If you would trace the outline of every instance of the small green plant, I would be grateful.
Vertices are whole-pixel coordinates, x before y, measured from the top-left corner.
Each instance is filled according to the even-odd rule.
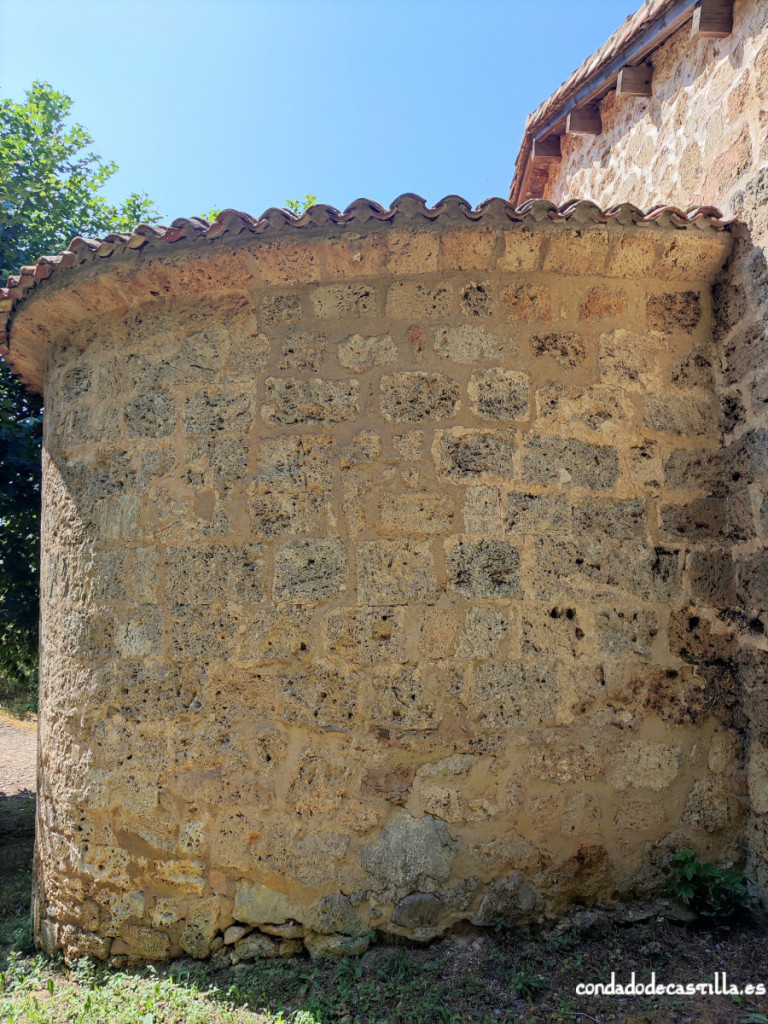
[[[305,211],[317,202],[317,196],[312,194],[306,194],[303,200],[296,198],[290,198],[285,200],[285,207],[298,216],[302,215]]]
[[[518,997],[524,999],[528,1002],[532,1002],[542,991],[546,989],[546,984],[542,978],[534,972],[529,965],[523,965],[510,979],[511,987]]]
[[[672,894],[699,915],[709,917],[726,917],[747,904],[748,894],[741,875],[735,869],[718,867],[715,863],[699,861],[693,849],[685,849],[675,854],[670,863],[671,872],[668,887]]]

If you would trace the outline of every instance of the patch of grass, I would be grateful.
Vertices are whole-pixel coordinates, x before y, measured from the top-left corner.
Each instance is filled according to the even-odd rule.
[[[38,691],[37,682],[26,686],[13,685],[7,682],[0,681],[0,712],[17,719],[28,720],[36,715],[38,710]]]

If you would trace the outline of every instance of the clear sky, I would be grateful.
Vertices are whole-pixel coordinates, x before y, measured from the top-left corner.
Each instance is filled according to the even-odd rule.
[[[19,100],[34,79],[44,79],[74,99],[74,117],[92,133],[100,156],[116,161],[121,169],[106,189],[109,198],[117,202],[133,190],[145,190],[158,203],[166,221],[218,207],[234,207],[254,214],[310,191],[340,209],[361,195],[386,204],[404,191],[420,193],[431,203],[452,192],[476,203],[493,194],[506,197],[526,117],[641,3],[633,0],[211,0],[0,0],[0,94]]]

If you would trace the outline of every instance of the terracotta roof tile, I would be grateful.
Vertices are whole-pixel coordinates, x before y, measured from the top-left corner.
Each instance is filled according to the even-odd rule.
[[[320,233],[329,228],[348,225],[358,228],[379,223],[413,226],[426,222],[443,221],[447,224],[474,222],[517,223],[569,222],[578,227],[613,222],[623,225],[641,224],[680,230],[700,228],[721,231],[733,222],[722,220],[720,212],[712,207],[700,207],[686,212],[674,206],[660,206],[645,213],[631,204],[622,204],[604,211],[590,201],[577,201],[558,207],[547,200],[533,199],[518,207],[498,197],[487,199],[474,208],[461,196],[449,195],[430,208],[419,195],[407,193],[395,199],[388,209],[369,199],[357,199],[342,211],[323,203],[313,206],[299,216],[285,209],[270,208],[257,218],[235,210],[223,210],[212,224],[198,217],[176,219],[170,226],[140,225],[131,234],[113,233],[102,239],[77,237],[59,254],[41,256],[35,265],[22,267],[18,273],[10,276],[5,287],[0,287],[0,355],[13,367],[9,346],[10,323],[17,304],[32,290],[48,279],[57,278],[70,269],[113,256],[129,256],[135,250],[158,249],[181,243],[196,245],[214,243],[218,238],[246,233],[270,239],[304,233]]]

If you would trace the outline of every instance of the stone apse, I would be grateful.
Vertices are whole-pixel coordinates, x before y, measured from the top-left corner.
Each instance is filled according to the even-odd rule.
[[[343,213],[318,205],[298,219],[275,209],[257,219],[227,211],[212,225],[192,219],[95,243],[77,239],[67,252],[24,269],[2,293],[6,358],[30,387],[45,392],[40,743],[35,926],[42,947],[107,959],[215,956],[227,962],[308,950],[314,956],[361,952],[377,934],[427,941],[459,923],[516,925],[556,919],[583,905],[638,913],[665,905],[665,869],[674,850],[691,845],[706,859],[738,859],[743,835],[743,761],[737,688],[707,623],[732,600],[725,548],[718,369],[711,333],[711,289],[731,249],[730,232],[713,210],[638,209],[490,201],[475,209],[454,196],[432,208],[406,195],[388,209],[360,200]]]

